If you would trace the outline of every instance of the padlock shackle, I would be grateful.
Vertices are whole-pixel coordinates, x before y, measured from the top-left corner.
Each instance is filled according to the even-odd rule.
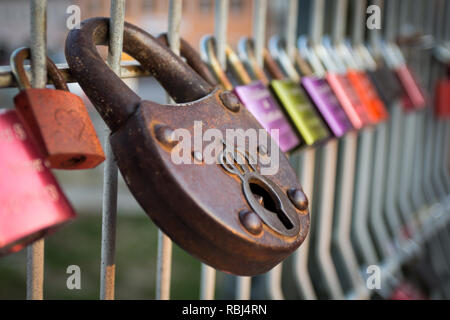
[[[203,60],[201,58],[198,52],[184,39],[180,37],[180,55],[186,59],[186,61],[190,67],[206,80],[209,84],[213,86],[217,86],[218,82]],[[157,38],[158,42],[163,45],[169,47],[168,37],[168,33],[161,33]]]
[[[269,80],[263,70],[259,65],[254,53],[254,44],[253,40],[247,37],[242,37],[238,44],[238,50],[239,56],[242,61],[247,64],[257,79],[263,83],[263,84],[267,85],[269,84]]]
[[[267,65],[269,72],[272,73],[270,69],[268,61],[266,61],[267,57],[273,58],[272,60],[276,59],[280,66],[287,75],[287,77],[296,82],[300,82],[301,78],[300,74],[295,67],[288,54],[287,53],[285,43],[283,39],[279,35],[274,35],[269,41],[268,46],[271,54],[264,55],[265,61]],[[300,59],[299,62],[302,63],[301,58],[296,48],[294,56],[295,60]],[[306,67],[309,68],[309,66]],[[309,72],[312,73],[312,71]]]
[[[11,55],[10,59],[11,69],[20,90],[31,89],[32,87],[25,70],[24,65],[24,61],[31,58],[31,52],[30,48],[23,47],[15,50]],[[46,58],[47,68],[47,75],[52,81],[56,89],[65,91],[69,91],[67,84],[62,74],[52,60],[48,57]]]
[[[233,90],[233,85],[226,73],[223,69],[218,58],[216,54],[215,39],[212,35],[206,35],[201,39],[200,44],[201,52],[203,59],[209,63],[212,69],[222,86],[227,90]],[[231,70],[236,77],[238,78],[238,82],[243,85],[251,84],[252,80],[250,76],[242,63],[236,54],[228,44],[225,48],[226,60],[227,64],[231,67]]]
[[[319,76],[324,76],[325,72],[325,69],[320,60],[315,54],[313,50],[309,45],[308,42],[308,38],[302,35],[298,39],[297,43],[297,47],[300,53],[308,62],[314,75]]]
[[[227,90],[232,90],[233,86],[226,73],[223,69],[221,65],[215,52],[215,38],[211,35],[205,35],[200,41],[200,50],[203,60],[210,66],[212,71],[215,75],[221,85]]]
[[[141,98],[122,81],[107,65],[98,52],[96,45],[107,45],[109,41],[109,18],[98,17],[85,20],[81,23],[80,28],[71,30],[68,35],[65,48],[66,58],[72,73],[95,106],[110,129],[114,131],[121,127],[125,122],[136,110],[141,102]],[[195,101],[208,95],[214,88],[176,55],[158,42],[155,38],[143,30],[125,21],[123,37],[123,51],[133,57],[154,76],[176,102],[181,103]]]

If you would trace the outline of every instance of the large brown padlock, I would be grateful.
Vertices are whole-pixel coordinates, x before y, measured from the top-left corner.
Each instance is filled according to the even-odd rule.
[[[146,32],[128,23],[124,27],[123,48],[157,79],[177,103],[173,105],[163,105],[150,101],[144,101],[127,86],[105,63],[97,51],[96,46],[108,44],[109,18],[93,18],[83,21],[81,28],[70,31],[66,43],[66,56],[71,72],[112,131],[110,140],[117,164],[130,190],[141,206],[157,225],[177,244],[204,262],[220,270],[240,275],[254,275],[266,272],[283,260],[303,242],[309,230],[308,201],[288,160],[269,135],[265,145],[259,145],[255,159],[249,149],[250,139],[239,140],[234,147],[230,147],[229,132],[234,130],[266,132],[254,117],[243,107],[232,93],[211,85],[184,62]],[[210,145],[202,138],[199,149],[193,144],[186,143],[198,137],[198,123],[205,130],[213,129],[223,137],[212,139]],[[172,157],[183,148],[188,161],[177,163]],[[212,154],[215,161],[209,163],[209,155],[205,148],[212,145],[220,148]],[[278,168],[269,174],[265,169],[274,164]],[[180,140],[178,128],[184,132]]]
[[[101,145],[82,99],[76,95],[69,92],[68,86],[55,64],[47,57],[47,65],[48,75],[57,90],[46,88],[42,89],[32,88],[25,72],[23,62],[30,57],[30,48],[19,48],[11,55],[11,62],[12,70],[21,91],[14,99],[16,108],[27,129],[32,135],[39,149],[51,168],[56,169],[86,169],[95,167],[105,160],[104,154]]]

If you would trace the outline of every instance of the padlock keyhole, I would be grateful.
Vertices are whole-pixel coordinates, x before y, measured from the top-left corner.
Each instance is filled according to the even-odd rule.
[[[278,218],[282,223],[288,230],[294,228],[292,223],[285,213],[281,210],[277,204],[277,201],[273,195],[261,185],[254,182],[249,182],[251,193],[257,198],[263,199],[261,204],[265,209],[277,215]]]

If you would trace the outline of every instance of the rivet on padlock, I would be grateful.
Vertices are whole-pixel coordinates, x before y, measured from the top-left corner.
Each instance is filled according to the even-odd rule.
[[[131,192],[145,211],[160,228],[180,246],[196,257],[215,268],[239,275],[253,275],[267,272],[294,251],[304,240],[309,229],[309,210],[298,210],[288,197],[287,192],[290,188],[301,189],[293,168],[274,140],[269,138],[266,147],[271,158],[278,156],[277,168],[270,177],[258,172],[249,173],[245,183],[217,162],[207,163],[202,152],[202,164],[196,164],[192,150],[188,150],[190,163],[177,164],[171,159],[172,151],[162,141],[170,142],[173,138],[169,130],[160,131],[163,125],[172,130],[181,128],[194,136],[194,121],[201,121],[205,129],[216,129],[225,137],[228,130],[255,130],[265,133],[264,129],[245,107],[235,112],[224,107],[220,98],[223,88],[212,86],[179,58],[146,32],[125,22],[123,47],[125,52],[132,56],[159,81],[177,103],[173,105],[163,105],[150,101],[143,101],[104,63],[95,46],[108,44],[109,18],[92,18],[83,22],[80,29],[70,30],[66,43],[66,56],[71,72],[112,131],[110,139],[117,164]],[[255,216],[242,217],[242,210],[254,212],[263,222],[261,232]],[[261,164],[254,164],[256,171],[260,170]],[[269,211],[266,202],[275,206]]]
[[[21,120],[17,114],[17,110],[0,110],[0,204],[0,256],[20,250],[37,240],[56,231],[60,226],[74,218],[75,214],[72,208],[51,172],[46,166],[36,146],[25,129]]]
[[[21,91],[14,99],[17,111],[36,142],[44,158],[50,163],[50,167],[56,169],[86,169],[95,167],[104,161],[105,157],[101,145],[82,99],[76,95],[69,92],[66,82],[54,63],[47,57],[48,76],[53,82],[57,90],[32,88],[25,72],[23,64],[24,60],[30,58],[30,50],[26,48],[21,48],[14,51],[11,57],[12,70]]]

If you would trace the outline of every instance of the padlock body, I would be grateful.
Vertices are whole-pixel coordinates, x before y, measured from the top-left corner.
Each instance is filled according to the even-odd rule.
[[[443,79],[438,82],[436,86],[435,103],[435,113],[438,118],[447,119],[450,117],[450,79]]]
[[[0,112],[0,171],[0,256],[20,250],[34,241],[52,233],[62,225],[75,217],[75,213],[59,186],[56,180],[46,165],[34,143],[30,138],[15,110],[4,111]]]
[[[403,106],[406,111],[411,111],[415,109],[423,109],[426,105],[426,101],[425,96],[423,92],[411,71],[406,65],[404,65],[395,69],[396,74],[406,94],[403,97]]]
[[[346,133],[353,129],[353,127],[350,121],[329,85],[325,79],[313,76],[302,77],[302,85],[312,101],[330,129],[336,137],[341,137]]]
[[[244,105],[250,112],[269,133],[273,130],[279,130],[279,138],[278,142],[280,149],[284,152],[290,151],[299,146],[301,142],[282,110],[274,99],[266,86],[260,81],[255,81],[250,84],[235,87],[234,91]]]
[[[349,79],[359,98],[366,108],[370,120],[372,124],[376,124],[381,122],[387,120],[389,115],[386,108],[384,104],[379,97],[377,92],[373,85],[369,79],[366,73],[362,71],[353,70],[349,70],[347,73]]]
[[[299,84],[290,80],[285,79],[283,80],[272,80],[270,86],[275,96],[280,103],[307,145],[310,146],[327,139],[330,137],[330,133],[326,125],[311,103]]]
[[[402,87],[394,71],[389,69],[385,66],[382,66],[373,71],[368,71],[368,74],[380,97],[387,107],[388,106],[392,105],[395,101],[403,96],[404,92]]]
[[[44,157],[50,164],[51,169],[81,169],[92,168],[104,161],[105,157],[101,145],[83,102],[80,97],[67,91],[48,89],[27,89],[20,92],[14,99],[16,108],[24,124],[31,133]]]
[[[172,155],[181,153],[179,148],[188,141],[183,134],[182,143],[169,147],[160,141],[156,130],[163,125],[174,129],[181,128],[188,131],[191,137],[195,136],[194,122],[202,122],[203,132],[210,128],[220,131],[224,140],[228,138],[226,131],[237,130],[244,132],[256,129],[266,131],[245,107],[241,107],[238,112],[232,112],[223,105],[220,99],[221,90],[217,89],[204,98],[190,103],[175,105],[161,105],[145,100],[119,130],[112,133],[111,142],[117,163],[126,182],[134,196],[145,211],[152,219],[174,242],[200,260],[218,269],[238,275],[254,275],[267,272],[291,253],[302,243],[309,229],[309,212],[297,211],[299,220],[298,233],[284,237],[263,223],[261,234],[255,235],[248,232],[240,222],[239,213],[244,210],[252,210],[244,195],[241,181],[235,176],[229,174],[217,162],[187,163],[175,163]],[[279,156],[278,170],[266,178],[279,186],[285,196],[289,188],[301,188],[298,180],[285,155],[279,149],[276,142],[271,139],[268,148],[271,157]],[[206,147],[215,141],[208,142],[203,139],[203,157],[207,160]],[[248,139],[244,139],[245,148],[248,148]],[[257,163],[261,172],[262,163]],[[192,151],[188,150],[186,154],[190,156]],[[194,148],[194,142],[188,146]]]
[[[370,124],[370,120],[369,116],[365,107],[357,95],[349,80],[345,74],[331,73],[327,73],[326,78],[330,86],[333,90],[338,100],[342,106],[344,110],[348,116],[352,124],[355,129],[359,129],[365,126]]]

